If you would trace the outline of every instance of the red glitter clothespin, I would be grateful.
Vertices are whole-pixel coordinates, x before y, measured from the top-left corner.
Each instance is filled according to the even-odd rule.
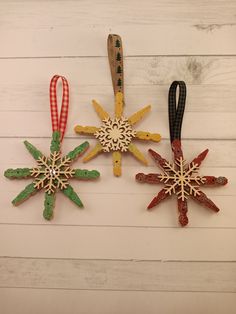
[[[174,194],[177,198],[179,217],[179,222],[182,226],[186,226],[188,223],[187,211],[188,211],[187,201],[190,196],[195,201],[208,208],[218,213],[219,208],[207,197],[205,193],[200,190],[200,186],[217,186],[227,184],[227,180],[225,177],[203,176],[199,175],[199,169],[208,152],[208,148],[200,154],[189,163],[187,164],[184,158],[181,146],[181,134],[182,122],[185,108],[186,92],[186,84],[182,81],[174,81],[171,85],[169,91],[169,124],[171,144],[174,160],[173,165],[156,152],[150,149],[149,152],[159,167],[164,172],[161,174],[148,174],[138,173],[135,179],[139,182],[144,182],[152,184],[164,183],[164,187],[154,198],[148,206],[149,210],[160,203],[169,196]],[[178,104],[176,108],[176,95],[177,87],[179,87],[179,95]]]

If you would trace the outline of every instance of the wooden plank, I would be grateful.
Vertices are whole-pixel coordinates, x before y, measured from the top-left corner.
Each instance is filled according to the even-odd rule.
[[[125,54],[130,55],[163,54],[167,55],[180,54],[235,54],[236,45],[234,41],[236,30],[234,13],[236,5],[234,1],[211,1],[207,3],[203,0],[199,1],[158,1],[150,0],[146,3],[141,3],[137,6],[133,1],[125,2],[114,2],[110,6],[110,2],[105,0],[97,2],[91,1],[69,1],[66,8],[62,1],[45,1],[39,2],[35,1],[27,2],[9,1],[0,3],[0,12],[1,26],[0,37],[2,41],[0,57],[53,56],[75,56],[79,55],[102,56],[106,55],[106,38],[108,33],[115,32],[121,34],[125,44]],[[154,39],[146,34],[155,34]],[[63,46],[61,43],[63,37]]]
[[[45,111],[49,112],[48,97],[47,90],[48,92],[49,76],[42,84],[37,82],[37,78],[32,82],[26,79],[21,83],[17,82],[13,84],[10,83],[6,84],[0,77],[0,89],[1,101],[0,112],[11,111]],[[236,90],[235,85],[225,84],[226,85],[218,84],[210,85],[206,84],[200,85],[193,85],[191,84],[187,86],[188,90],[186,112],[236,112],[235,100],[236,98]],[[162,111],[167,112],[167,101],[169,85],[162,85],[154,86],[150,84],[148,85],[129,85],[125,91],[126,106],[125,111],[135,112],[140,107],[150,103],[152,106],[152,113],[157,114]],[[96,99],[102,104],[107,107],[108,110],[112,112],[112,106],[113,102],[111,85],[77,85],[73,78],[70,82],[71,97],[71,106],[70,110],[74,110],[74,107],[78,107],[79,115],[85,111],[90,111],[92,98]]]
[[[161,73],[165,78],[169,76],[170,81],[174,77],[170,75],[172,68],[168,69],[170,64],[174,65],[176,73],[183,72],[183,79],[187,78],[187,83],[196,82],[200,83],[204,85],[206,78],[207,83],[216,81],[217,87],[221,81],[224,84],[230,80],[232,75],[234,80],[236,65],[234,58],[199,57],[200,59],[181,58],[180,62],[175,58],[169,58],[174,60],[170,61],[163,57],[158,61],[153,58],[130,58],[133,69],[138,67],[135,63],[141,66],[137,71],[139,75],[132,75],[132,77],[139,77],[141,81],[131,82],[131,84],[153,84],[166,83],[159,79]],[[221,116],[216,112],[210,112],[206,109],[207,112],[196,112],[187,104],[190,111],[186,113],[183,137],[192,138],[203,138],[201,130],[204,130],[204,138],[235,138],[235,113],[231,111],[232,106],[227,107],[226,102],[221,103],[223,104],[218,103],[222,112]],[[8,111],[1,115],[1,130],[2,136],[14,136],[16,133],[12,134],[12,130],[17,130],[17,135],[22,136],[29,134],[33,136],[48,136],[50,131],[50,118],[48,112],[49,109],[48,100],[42,105],[41,101],[38,105],[39,111],[31,112],[31,106],[27,112],[21,111],[25,109],[24,104],[22,108],[17,106],[18,112]],[[4,60],[3,67],[3,71],[7,73],[4,78],[5,82],[5,86],[12,84],[17,84],[34,80],[33,75],[34,71],[24,71],[26,65],[33,67],[38,74],[46,65],[50,69],[52,63],[57,67],[65,69],[65,64],[70,65],[66,68],[72,70],[72,77],[77,77],[76,67],[69,58],[68,60],[63,59],[63,66],[57,59],[48,64],[49,59],[42,59],[37,61],[33,60]],[[99,123],[96,115],[89,104],[90,100],[84,102],[82,108],[78,105],[73,105],[73,95],[72,98],[70,115],[72,118],[69,123],[73,126],[77,123]],[[152,125],[158,124],[158,131],[161,132],[164,138],[168,136],[168,127],[166,110],[163,112],[154,112],[142,122],[141,128],[150,128],[150,131],[156,131]],[[101,60],[105,62],[104,58],[88,58],[87,63],[93,66],[91,70],[91,77],[97,77],[92,74],[92,70],[94,70],[96,60],[96,67]],[[104,72],[105,65],[101,70],[104,75],[100,75],[106,82],[102,84],[110,85],[110,78],[106,70]],[[86,74],[89,72],[84,66],[86,62],[83,58],[79,58],[79,63]],[[108,98],[105,103],[105,107],[110,113],[111,108],[106,105],[110,102],[114,103],[111,93],[108,101]],[[131,108],[127,107],[126,112],[127,116],[142,106]],[[83,75],[81,84],[98,84],[98,81],[92,83],[88,75],[88,81],[83,83]],[[37,96],[36,94],[34,98],[30,92],[29,102],[35,103]],[[47,120],[47,128],[39,129],[38,124],[45,124]],[[146,60],[146,65],[151,70],[145,70],[145,63],[141,65],[141,59]],[[75,136],[72,128],[66,133],[70,136]],[[146,71],[150,72],[151,78],[147,81]],[[48,92],[41,91],[42,95],[48,98]],[[25,94],[29,94],[28,86],[25,84]],[[9,124],[14,124],[15,128],[8,128]],[[199,128],[199,121],[202,121],[202,129]],[[182,68],[176,68],[176,64],[181,64]],[[158,103],[152,105],[159,110]],[[22,121],[29,121],[33,123],[22,123]],[[42,82],[43,78],[41,77],[38,82]],[[18,75],[15,73],[17,68]],[[189,72],[186,78],[186,72]],[[165,98],[167,98],[167,89]],[[220,67],[220,72],[217,72]],[[112,90],[110,86],[110,93]]]
[[[3,27],[8,29],[13,28],[29,29],[31,27],[37,28],[40,25],[42,29],[52,26],[54,18],[56,21],[55,26],[61,27],[80,26],[83,24],[90,27],[91,22],[95,25],[105,25],[134,24],[138,22],[144,24],[158,24],[166,20],[172,20],[172,22],[181,23],[194,22],[199,24],[199,19],[207,23],[214,23],[235,22],[235,18],[233,10],[236,6],[234,0],[225,0],[224,3],[217,0],[206,3],[204,0],[199,0],[197,5],[194,0],[172,1],[161,0],[157,2],[153,0],[149,0],[145,3],[140,3],[140,5],[136,5],[134,0],[127,2],[114,3],[111,7],[109,0],[105,0],[97,2],[92,0],[79,2],[75,1],[67,1],[68,5],[61,1],[42,1],[42,4],[37,1],[22,1],[20,2],[15,0],[7,3],[1,2],[1,16],[3,19]],[[35,21],[36,11],[40,19]],[[132,14],[129,14],[128,9],[132,8]],[[25,8],[21,7],[24,2]],[[91,6],[93,9],[91,15]],[[9,16],[11,19],[9,23]]]
[[[155,56],[140,56],[126,57],[124,61],[125,65],[125,83],[128,89],[128,85],[168,85],[174,80],[184,80],[187,84],[202,85],[234,85],[236,78],[236,56]],[[0,86],[2,83],[13,85],[18,84],[22,85],[26,83],[25,90],[29,95],[28,84],[32,85],[32,83],[46,86],[46,90],[43,88],[43,93],[47,95],[49,82],[52,76],[56,73],[66,76],[70,82],[79,90],[80,86],[91,85],[108,86],[108,91],[112,97],[112,87],[109,66],[107,57],[88,57],[63,58],[46,58],[0,59],[0,66],[4,75],[0,79]],[[25,68],[30,68],[30,71],[26,71]],[[49,105],[46,102],[45,109]]]
[[[54,225],[79,226],[113,226],[126,227],[130,226],[135,227],[151,227],[156,228],[160,227],[171,228],[179,227],[176,199],[172,198],[167,200],[150,212],[145,209],[156,193],[146,195],[140,193],[134,194],[90,193],[80,192],[80,186],[73,185],[84,203],[85,207],[82,211],[71,203],[60,193],[57,194],[56,205],[54,212],[54,218],[51,224]],[[236,215],[234,206],[231,205],[236,203],[236,196],[228,196],[216,195],[210,197],[221,210],[218,214],[210,211],[190,200],[188,208],[189,228],[236,228]],[[49,223],[42,218],[43,205],[43,194],[34,197],[18,207],[14,207],[10,202],[21,189],[17,186],[14,191],[2,193],[1,198],[0,224],[9,224],[46,225]]]
[[[108,26],[109,25],[95,26],[91,25],[86,28],[77,26],[65,28],[58,27],[42,28],[39,26],[35,29],[14,29],[6,30],[1,27],[0,34],[0,38],[2,38],[3,45],[0,51],[0,58],[6,59],[10,58],[55,57],[96,56],[107,56],[106,45],[107,34],[112,33],[116,33],[121,34],[125,49],[124,52],[126,56],[140,55],[235,55],[235,51],[236,45],[234,39],[236,32],[236,25],[226,23],[192,24],[188,25],[184,24],[175,24],[171,22],[167,22],[167,24],[153,25],[151,26],[138,23],[130,25]],[[150,33],[155,34],[154,41],[152,36],[146,35]]]
[[[184,123],[182,135],[183,139],[228,139],[232,140],[235,139],[235,135],[236,127],[235,123],[236,119],[236,113],[225,112],[220,114],[216,113],[200,112],[186,112],[184,119]],[[47,112],[6,112],[0,116],[0,132],[2,137],[12,137],[17,135],[20,137],[32,136],[30,137],[47,137],[51,136],[51,125],[50,114]],[[134,129],[160,133],[164,139],[169,138],[168,115],[166,112],[160,112],[157,114],[150,114]],[[78,124],[95,126],[99,127],[101,123],[96,115],[93,111],[92,108],[86,112],[79,112],[78,107],[72,107],[75,108],[70,111],[70,119],[66,133],[70,137],[79,137],[74,131],[74,126]],[[130,116],[132,112],[126,111],[126,116]]]
[[[156,291],[182,291],[195,292],[199,291],[204,292],[236,292],[236,263],[208,262],[173,262],[149,261],[89,260],[47,259],[5,258],[0,258],[0,288],[11,287],[53,289],[94,290]]]
[[[16,257],[65,258],[94,259],[120,259],[157,260],[190,261],[236,261],[236,253],[234,244],[232,241],[236,235],[236,229],[218,229],[158,228],[133,228],[115,227],[55,226],[49,224],[45,226],[13,225],[0,225],[0,235],[1,239],[7,239],[0,242],[0,256]]]
[[[1,308],[4,314],[31,314],[32,310],[36,314],[53,314],[51,313],[63,314],[67,312],[73,314],[81,313],[86,314],[121,314],[119,313],[127,314],[134,313],[141,314],[145,313],[154,314],[158,312],[169,314],[184,313],[187,311],[193,314],[205,313],[208,314],[221,314],[225,312],[228,314],[234,314],[236,309],[236,299],[234,293],[211,293],[171,292],[152,292],[132,291],[89,291],[67,290],[18,289],[9,289],[1,288],[0,295]]]

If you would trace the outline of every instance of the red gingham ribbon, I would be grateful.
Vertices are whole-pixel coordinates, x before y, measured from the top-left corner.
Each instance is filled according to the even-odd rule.
[[[50,104],[51,114],[52,128],[53,132],[56,131],[60,131],[61,139],[62,142],[62,138],[63,139],[66,127],[68,114],[69,100],[69,86],[67,81],[65,77],[57,75],[54,75],[50,83]],[[58,118],[58,113],[57,98],[56,87],[59,77],[62,81],[63,88],[62,101],[61,110],[60,114],[60,118]]]

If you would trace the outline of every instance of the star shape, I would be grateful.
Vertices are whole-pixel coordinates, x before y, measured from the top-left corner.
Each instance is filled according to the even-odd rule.
[[[74,128],[76,133],[86,135],[93,135],[98,141],[97,145],[84,157],[83,161],[86,162],[103,152],[111,152],[113,157],[113,172],[115,176],[121,176],[121,153],[129,151],[132,155],[145,165],[148,163],[145,157],[133,142],[134,139],[159,142],[162,137],[158,134],[154,134],[143,131],[137,131],[132,127],[137,123],[151,110],[151,106],[147,106],[127,118],[123,116],[124,98],[122,91],[115,94],[115,117],[113,118],[109,115],[97,101],[93,100],[92,103],[94,108],[103,123],[100,127],[90,126],[84,126],[78,125]]]
[[[89,146],[89,142],[84,142],[66,155],[67,156],[62,157],[60,149],[60,132],[57,131],[53,132],[51,145],[50,149],[51,153],[49,157],[45,157],[37,148],[27,141],[24,141],[25,146],[29,152],[37,162],[37,166],[32,168],[27,168],[7,169],[4,174],[7,178],[13,179],[32,178],[33,182],[26,186],[24,190],[18,194],[14,200],[12,201],[13,205],[17,206],[43,188],[45,192],[44,210],[43,215],[46,220],[49,220],[53,218],[53,211],[55,204],[55,197],[58,190],[59,190],[79,207],[83,207],[83,203],[68,181],[72,178],[75,178],[81,180],[90,180],[98,178],[100,175],[98,171],[94,170],[90,171],[81,169],[75,169],[71,168],[71,163],[76,160],[79,156],[87,150]]]
[[[184,160],[180,140],[174,140],[172,144],[172,149],[174,153],[174,163],[172,164],[163,158],[156,152],[150,149],[149,152],[157,164],[163,172],[162,174],[148,174],[138,173],[135,179],[139,182],[144,182],[152,184],[164,183],[164,187],[151,202],[148,206],[149,210],[160,203],[169,196],[176,195],[177,199],[179,215],[179,223],[183,226],[188,224],[187,210],[188,212],[187,201],[189,197],[200,204],[218,213],[219,208],[212,202],[200,188],[202,186],[218,186],[227,184],[227,180],[225,177],[203,176],[199,175],[199,169],[202,162],[205,158],[208,152],[208,149],[204,151],[195,158],[188,165],[185,160]]]

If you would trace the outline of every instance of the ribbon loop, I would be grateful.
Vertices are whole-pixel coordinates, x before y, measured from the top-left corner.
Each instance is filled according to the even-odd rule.
[[[108,36],[107,43],[108,55],[111,73],[113,88],[115,96],[117,92],[121,92],[124,93],[124,84],[123,63],[123,54],[122,41],[120,36],[115,34],[111,34]]]
[[[64,140],[63,139],[66,127],[68,115],[69,99],[69,86],[67,81],[65,77],[58,75],[54,75],[50,83],[50,106],[51,114],[52,128],[53,132],[55,131],[59,131],[60,133],[60,141]],[[62,95],[62,102],[61,106],[60,117],[58,117],[57,93],[56,91],[57,83],[60,78],[62,81],[63,92]]]
[[[181,140],[181,133],[183,117],[185,108],[186,94],[187,93],[186,89],[186,85],[184,81],[174,81],[171,85],[169,91],[168,105],[169,115],[169,126],[171,143],[176,139]],[[177,107],[176,105],[177,87],[179,87],[179,94]]]

